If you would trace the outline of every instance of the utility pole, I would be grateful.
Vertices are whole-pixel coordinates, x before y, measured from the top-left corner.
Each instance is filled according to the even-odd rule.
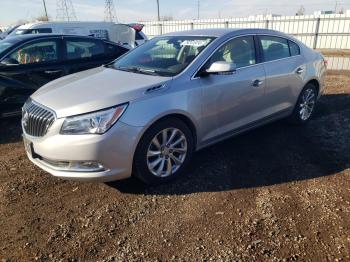
[[[334,12],[336,15],[337,11],[338,1],[335,1],[335,5]]]
[[[105,16],[104,20],[106,21],[113,22],[117,21],[116,11],[115,8],[113,0],[105,0]]]
[[[160,11],[159,0],[157,0],[157,17],[159,29],[159,34],[162,35],[163,30],[162,25],[160,21],[161,20],[160,15]]]
[[[49,21],[48,15],[47,11],[46,4],[45,0],[43,0],[43,3],[45,12],[46,20]]]
[[[157,0],[157,20],[160,21],[160,11],[159,0]]]
[[[64,20],[71,21],[77,20],[77,19],[73,5],[71,0],[57,0],[57,4],[56,15],[57,20],[66,21]]]
[[[199,21],[200,17],[200,0],[197,0],[197,18]]]

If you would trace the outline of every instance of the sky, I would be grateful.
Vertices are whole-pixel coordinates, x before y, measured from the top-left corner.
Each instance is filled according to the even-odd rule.
[[[243,17],[251,15],[266,14],[294,15],[302,4],[304,6],[306,14],[312,14],[317,10],[334,10],[336,5],[338,10],[342,8],[346,9],[350,9],[350,0],[291,0],[209,0],[199,0],[200,4],[200,19],[216,18]],[[44,14],[43,4],[43,0],[0,0],[0,25],[4,26],[15,23],[20,20],[32,20],[39,16]],[[118,20],[121,22],[130,22],[156,20],[157,15],[156,0],[114,0]],[[176,19],[193,19],[197,18],[197,6],[198,0],[160,0],[160,16],[170,16]],[[81,21],[100,21],[104,19],[104,0],[72,0],[77,18]],[[52,20],[56,18],[56,0],[45,0],[47,7],[49,16]]]

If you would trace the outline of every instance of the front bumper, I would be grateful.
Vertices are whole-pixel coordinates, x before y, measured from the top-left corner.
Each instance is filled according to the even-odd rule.
[[[32,146],[30,151],[26,145],[26,151],[29,159],[36,165],[56,177],[71,180],[105,182],[123,179],[131,176],[133,157],[140,135],[142,128],[131,126],[118,121],[109,131],[102,135],[60,135],[59,131],[63,123],[64,119],[57,119],[51,127],[46,135],[42,137],[33,137],[28,135],[24,132],[23,136],[26,144]],[[66,168],[62,168],[58,165],[54,165],[51,163],[62,162],[82,162],[84,161],[93,161],[99,163],[103,166],[103,170],[89,171],[71,171]]]

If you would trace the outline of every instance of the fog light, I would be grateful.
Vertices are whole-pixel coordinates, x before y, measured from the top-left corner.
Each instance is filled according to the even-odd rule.
[[[54,169],[61,171],[82,172],[95,172],[104,171],[105,169],[103,165],[95,161],[56,161],[48,159],[43,158],[42,161],[47,165]]]
[[[95,171],[99,171],[104,170],[104,169],[103,165],[97,162],[93,161],[85,161],[83,162],[70,162],[69,168],[83,171],[91,171],[89,172]]]

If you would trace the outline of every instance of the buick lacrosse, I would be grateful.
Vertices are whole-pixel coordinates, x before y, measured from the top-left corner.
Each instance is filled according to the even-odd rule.
[[[282,118],[289,118],[290,122],[301,124],[308,122],[312,116],[317,101],[324,90],[324,74],[326,69],[324,57],[292,37],[276,31],[260,29],[211,29],[176,32],[154,38],[107,65],[71,75],[50,82],[34,93],[24,105],[22,111],[22,123],[24,143],[28,157],[32,162],[56,177],[84,181],[111,181],[134,176],[149,184],[166,182],[183,174],[195,151],[242,132]]]

